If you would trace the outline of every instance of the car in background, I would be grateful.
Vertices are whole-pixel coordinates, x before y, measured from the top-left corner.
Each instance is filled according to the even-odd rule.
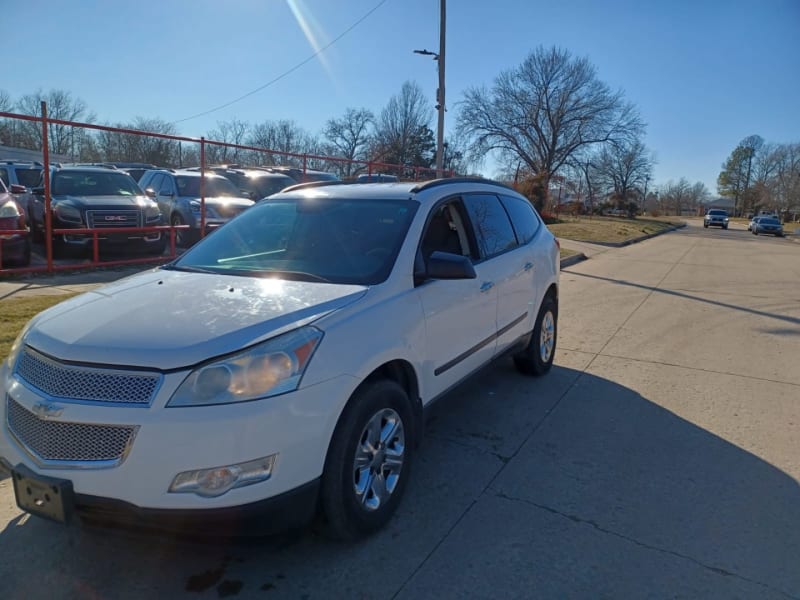
[[[53,229],[116,229],[120,232],[97,234],[101,247],[107,249],[141,250],[151,254],[160,254],[165,251],[167,236],[161,232],[132,232],[125,229],[162,225],[162,216],[157,204],[147,197],[131,176],[114,168],[90,166],[53,167],[50,174],[51,220]],[[62,255],[75,251],[88,250],[93,247],[93,235],[85,233],[68,234],[53,234],[53,255]],[[42,177],[39,185],[32,191],[38,196],[34,210],[30,215],[31,229],[37,231],[40,237],[45,237],[45,197]]]
[[[244,195],[255,201],[261,200],[297,183],[295,179],[284,173],[276,172],[269,169],[241,167],[232,165],[210,166],[206,169],[228,178]]]
[[[754,225],[764,216],[753,216],[748,223],[748,227],[747,229],[752,232]]]
[[[410,481],[427,409],[439,397],[492,360],[512,356],[520,373],[540,376],[550,371],[556,351],[560,264],[558,243],[526,198],[505,185],[473,178],[378,186],[309,184],[291,188],[257,204],[167,265],[71,299],[37,316],[23,329],[0,368],[0,420],[0,465],[14,471],[11,480],[20,509],[64,523],[70,514],[153,529],[256,534],[302,526],[317,513],[330,536],[348,541],[376,531],[392,518]]]
[[[706,214],[704,218],[704,229],[713,226],[717,226],[728,230],[729,219],[728,214],[725,210],[717,209],[710,209]]]
[[[173,226],[189,225],[189,229],[177,229],[175,234],[177,244],[183,247],[190,246],[200,239],[202,222],[201,215],[201,185],[202,175],[200,171],[188,169],[168,170],[162,169],[146,171],[139,183],[145,193],[157,203],[167,223]],[[205,234],[224,224],[254,204],[253,200],[242,197],[240,192],[230,180],[216,173],[206,173],[204,186],[205,206]]]
[[[65,164],[62,166],[95,166],[100,167],[115,168],[124,172],[134,178],[134,180],[138,182],[143,174],[148,170],[159,169],[159,166],[146,163],[132,162],[120,162],[110,161],[108,162],[74,163],[70,164]]]
[[[31,252],[31,241],[27,225],[25,210],[19,201],[8,190],[2,180],[0,181],[0,268],[7,266],[26,266],[30,264]]]
[[[356,183],[387,183],[398,182],[398,177],[394,175],[386,174],[359,174],[356,179]]]
[[[31,189],[38,185],[43,166],[41,162],[10,159],[0,160],[0,180],[21,205],[28,216],[32,211],[36,197],[31,193]]]
[[[304,183],[326,181],[339,181],[339,179],[335,174],[322,171],[307,169],[305,171],[301,168],[285,166],[269,166],[268,169],[274,172],[288,175],[298,183]]]
[[[760,217],[757,222],[754,223],[751,230],[754,235],[765,234],[770,234],[779,237],[783,237],[783,228],[780,220],[770,217]]]

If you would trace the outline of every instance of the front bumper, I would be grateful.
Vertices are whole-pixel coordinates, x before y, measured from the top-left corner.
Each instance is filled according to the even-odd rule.
[[[132,514],[165,511],[202,511],[243,507],[296,490],[320,477],[330,440],[341,410],[357,383],[354,377],[342,376],[283,395],[256,401],[220,406],[167,408],[166,403],[187,373],[167,373],[151,406],[107,406],[102,403],[78,404],[47,397],[9,373],[5,363],[0,373],[3,395],[0,404],[0,459],[13,466],[23,465],[35,473],[50,477],[70,480],[80,505],[132,507]],[[38,402],[56,402],[64,412],[53,420],[79,424],[139,426],[134,440],[120,464],[109,468],[87,468],[46,466],[9,431],[7,407],[11,400],[30,412]],[[278,455],[270,479],[256,484],[233,489],[218,497],[208,498],[189,493],[167,493],[177,473],[235,464],[273,454]]]

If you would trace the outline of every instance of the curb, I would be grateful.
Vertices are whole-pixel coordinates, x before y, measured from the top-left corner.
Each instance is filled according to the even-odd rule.
[[[604,242],[584,240],[573,240],[576,241],[606,247],[610,247],[614,248],[623,247],[653,238],[663,234],[687,227],[687,223],[683,223],[654,233],[645,235],[621,242]]]
[[[589,259],[584,253],[579,253],[560,260],[560,269],[564,270],[563,269],[583,261]]]

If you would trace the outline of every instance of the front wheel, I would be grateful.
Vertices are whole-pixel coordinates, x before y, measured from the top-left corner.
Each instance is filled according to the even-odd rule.
[[[552,295],[546,295],[543,301],[538,314],[530,342],[522,352],[514,356],[515,365],[520,373],[537,376],[542,375],[548,372],[552,365],[556,349],[557,335],[557,305]]]
[[[415,438],[412,405],[405,391],[395,381],[381,380],[363,384],[351,399],[340,418],[331,441],[321,481],[320,500],[326,535],[335,539],[351,540],[364,536],[382,527],[396,510],[408,481]]]
[[[708,228],[710,226],[706,223],[704,223],[704,228]]]

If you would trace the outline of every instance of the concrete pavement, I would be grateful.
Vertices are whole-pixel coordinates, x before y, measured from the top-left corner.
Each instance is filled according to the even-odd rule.
[[[66,528],[21,515],[14,506],[10,482],[0,481],[0,598],[166,597],[393,598],[619,597],[800,598],[800,247],[787,240],[755,237],[742,230],[717,231],[694,226],[624,248],[606,250],[562,273],[558,365],[543,379],[518,376],[509,360],[496,364],[453,391],[435,410],[400,511],[384,531],[356,545],[332,544],[309,534],[253,544],[238,542],[190,542],[165,536],[145,536]]]

